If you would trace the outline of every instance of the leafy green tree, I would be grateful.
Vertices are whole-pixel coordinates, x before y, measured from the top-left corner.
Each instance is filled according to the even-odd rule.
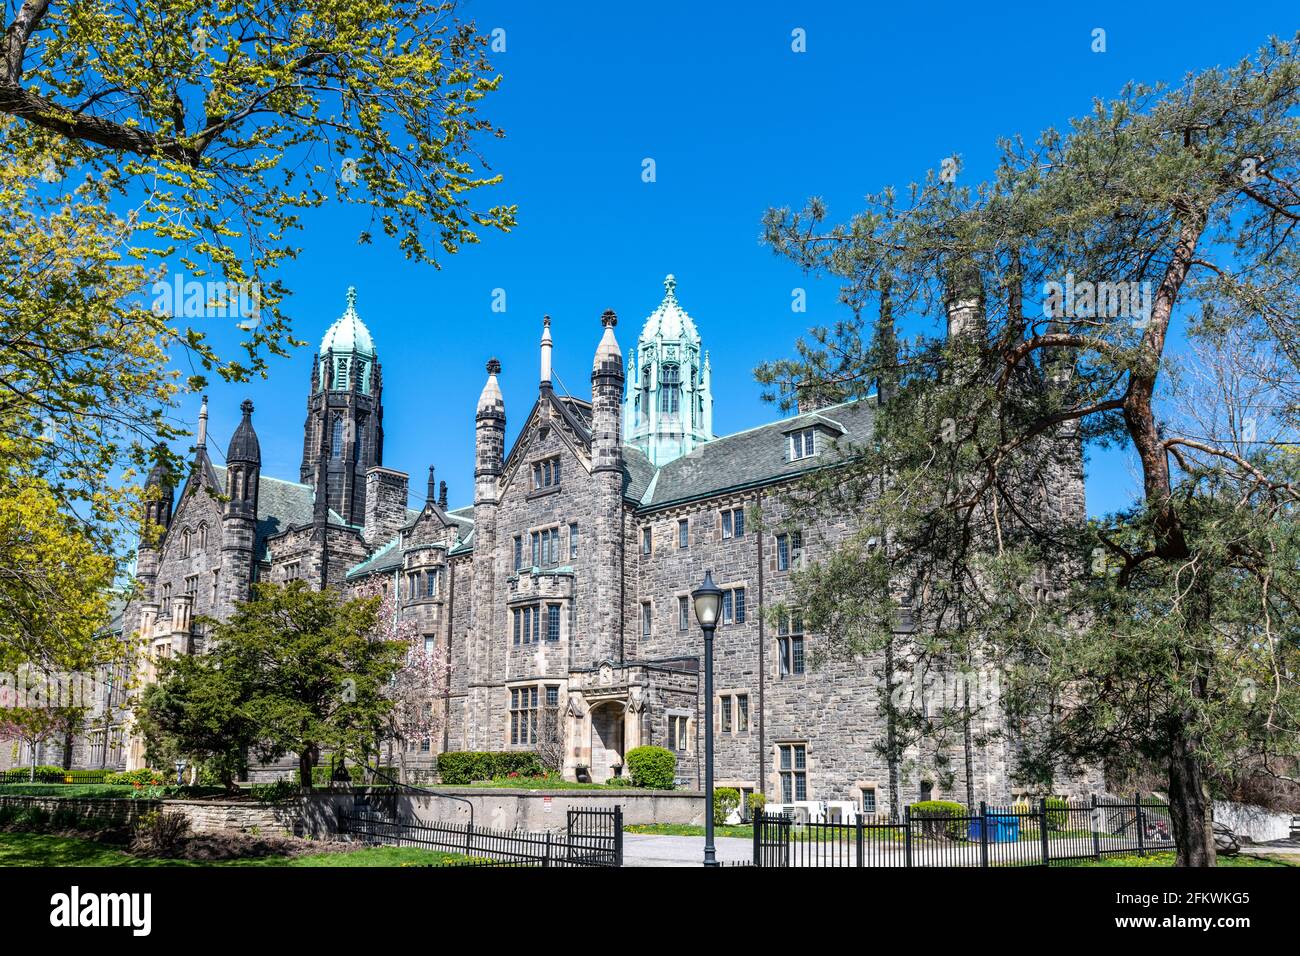
[[[500,80],[484,57],[487,41],[446,2],[231,3],[18,1],[6,9],[0,53],[0,302],[0,428],[25,471],[44,475],[61,503],[113,546],[138,505],[134,481],[154,445],[182,433],[168,414],[180,389],[200,389],[209,373],[234,381],[267,373],[268,356],[285,354],[294,345],[277,270],[302,251],[296,240],[305,215],[331,201],[358,207],[360,243],[381,231],[410,258],[436,265],[487,230],[510,230],[516,207],[478,202],[499,180],[479,154],[479,143],[504,135],[479,110]],[[200,294],[183,306],[155,294],[179,272],[204,284]],[[240,349],[219,355],[210,333],[227,322],[242,329]],[[255,313],[232,318],[231,305],[246,295],[255,301]],[[181,358],[195,373],[182,379],[168,357]]]
[[[861,506],[865,536],[877,534],[888,589],[829,593],[814,573],[797,577],[797,599],[825,618],[849,601],[859,626],[831,630],[829,653],[876,651],[910,628],[949,660],[995,664],[1008,678],[1003,699],[1023,750],[1022,772],[1044,784],[1060,768],[1100,759],[1113,765],[1154,760],[1165,770],[1179,865],[1214,865],[1209,796],[1214,779],[1243,763],[1269,774],[1291,765],[1300,740],[1298,574],[1296,457],[1272,426],[1294,426],[1300,203],[1300,70],[1295,42],[1275,40],[1231,69],[1209,69],[1172,90],[1133,85],[1060,131],[1003,142],[997,172],[988,183],[966,187],[956,162],[900,195],[893,189],[868,197],[868,208],[845,224],[828,225],[824,203],[768,212],[765,235],[775,250],[812,272],[838,277],[853,317],[814,331],[794,358],[764,365],[758,373],[778,401],[841,399],[879,391],[881,407],[871,442],[846,452],[793,496],[801,508]],[[1081,475],[1083,446],[1127,448],[1139,468],[1142,493],[1130,509],[1089,524],[1076,502],[1055,497],[1062,476]],[[1267,397],[1248,409],[1223,366],[1202,367],[1214,398],[1170,400],[1185,371],[1171,346],[1179,326],[1194,349],[1234,335],[1255,344],[1283,374],[1270,381],[1254,370],[1251,393]],[[1220,431],[1203,432],[1189,414],[1207,400],[1226,410]],[[912,339],[897,334],[903,322],[919,331]],[[862,315],[879,304],[874,325]]]
[[[282,586],[255,584],[253,600],[240,605],[230,619],[213,627],[213,651],[193,667],[220,670],[236,698],[238,718],[256,739],[254,750],[264,760],[275,760],[289,753],[298,754],[301,785],[309,788],[316,756],[322,747],[364,761],[385,726],[394,702],[384,693],[400,666],[407,646],[398,641],[375,639],[378,599],[344,600],[334,591],[312,591],[301,581]],[[195,684],[202,692],[199,705],[211,700],[213,686],[205,680]]]
[[[71,735],[82,725],[87,709],[79,706],[0,706],[0,740],[13,740],[28,746],[30,755],[30,781],[35,782],[40,746],[56,741],[67,743]]]
[[[257,742],[256,727],[244,709],[253,692],[249,673],[243,669],[219,667],[220,657],[182,655],[160,662],[159,681],[144,688],[136,715],[139,730],[145,739],[149,766],[164,767],[181,757],[206,767],[228,789],[234,789],[247,764],[247,755]]]

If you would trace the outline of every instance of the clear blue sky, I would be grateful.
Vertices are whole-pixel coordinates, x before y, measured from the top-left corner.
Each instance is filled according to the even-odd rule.
[[[462,7],[484,32],[503,27],[508,49],[492,58],[504,78],[501,92],[486,99],[485,113],[508,132],[506,140],[486,142],[487,158],[506,178],[493,199],[518,203],[520,227],[447,259],[441,271],[407,262],[391,243],[357,246],[363,212],[335,205],[308,217],[301,259],[286,269],[296,334],[315,343],[343,308],[346,286],[357,286],[359,312],[374,334],[385,378],[385,465],[410,472],[417,505],[429,463],[449,482],[453,506],[472,500],[474,410],[488,356],[500,357],[511,441],[536,394],[541,316],[553,316],[556,373],[574,394],[587,398],[602,310],[615,309],[624,353],[661,297],[664,274],[676,273],[679,299],[696,320],[713,360],[716,432],[724,434],[773,419],[778,412],[761,401],[752,371],[762,360],[787,354],[803,327],[833,321],[839,311],[834,283],[809,281],[757,242],[763,210],[823,195],[837,220],[859,209],[862,195],[892,183],[903,187],[956,152],[963,157],[963,177],[982,180],[991,170],[998,136],[1036,132],[1087,111],[1094,97],[1112,97],[1129,80],[1178,82],[1186,71],[1237,62],[1274,33],[1289,35],[1297,25],[1294,4],[1094,3],[1083,5],[894,4],[507,3],[482,0]],[[244,396],[253,397],[266,474],[297,479],[312,347],[273,364],[269,380],[212,387],[211,446],[220,462]],[[1127,503],[1137,486],[1123,455],[1092,455],[1088,477],[1089,511],[1096,515]],[[808,288],[808,313],[791,312],[791,289]],[[806,30],[807,53],[791,52],[791,30]],[[1095,27],[1106,29],[1107,52],[1090,52]],[[657,182],[641,182],[642,160],[655,159]],[[507,312],[490,309],[496,288],[506,290]],[[182,409],[193,422],[197,398]]]

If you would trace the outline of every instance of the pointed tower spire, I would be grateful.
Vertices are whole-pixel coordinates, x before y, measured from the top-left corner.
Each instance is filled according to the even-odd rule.
[[[543,321],[543,331],[540,345],[541,357],[540,380],[542,387],[547,388],[551,387],[552,373],[552,351],[553,345],[550,327],[551,320],[548,314]]]
[[[429,465],[426,499],[426,504],[431,503],[435,500],[435,465]]]
[[[208,418],[208,396],[203,394],[198,417],[198,425],[196,439],[196,447],[203,450],[206,446]]]

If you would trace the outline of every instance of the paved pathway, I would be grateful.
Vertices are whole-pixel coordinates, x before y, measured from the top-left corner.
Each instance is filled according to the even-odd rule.
[[[704,836],[675,836],[652,834],[624,833],[624,865],[630,867],[671,866],[699,866],[703,863]],[[724,864],[735,862],[749,862],[752,858],[752,840],[733,837],[717,837],[715,843],[718,860]]]

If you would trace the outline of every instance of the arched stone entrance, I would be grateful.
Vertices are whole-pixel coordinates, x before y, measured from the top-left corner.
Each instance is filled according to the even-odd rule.
[[[590,773],[594,782],[604,782],[614,775],[612,767],[624,765],[624,732],[625,708],[621,702],[610,701],[594,706],[591,711],[591,754]]]

